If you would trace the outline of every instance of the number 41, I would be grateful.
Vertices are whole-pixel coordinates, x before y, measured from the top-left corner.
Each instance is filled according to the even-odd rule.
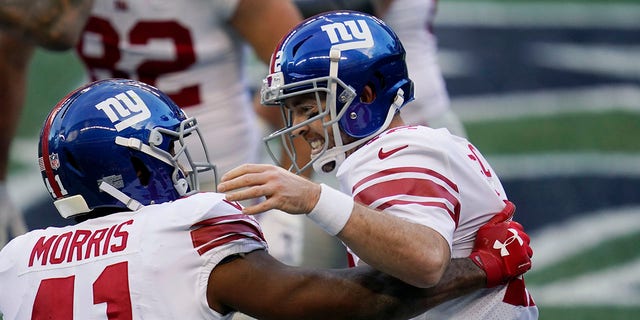
[[[106,314],[108,320],[132,320],[132,311],[128,278],[128,264],[126,261],[107,266],[93,283],[93,304],[107,303]],[[34,303],[32,314],[32,319],[48,319],[73,320],[73,302],[75,283],[75,276],[70,276],[65,278],[57,278],[43,279],[40,283]]]

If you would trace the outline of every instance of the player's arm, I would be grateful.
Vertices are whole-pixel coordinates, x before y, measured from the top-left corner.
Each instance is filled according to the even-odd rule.
[[[338,237],[368,264],[381,271],[392,275],[412,285],[420,287],[428,287],[437,283],[450,259],[449,247],[445,239],[438,233],[432,229],[422,225],[409,222],[396,216],[372,209],[354,202],[349,196],[329,187],[320,185],[309,180],[274,166],[248,164],[231,170],[221,178],[218,190],[226,193],[227,200],[240,201],[265,196],[266,200],[257,204],[248,206],[243,209],[244,214],[255,214],[276,208],[291,214],[305,214],[330,234]]]
[[[208,300],[211,308],[224,313],[235,309],[260,319],[405,319],[420,313],[438,304],[481,288],[485,285],[485,274],[469,259],[454,259],[438,285],[428,289],[419,289],[368,267],[334,270],[303,269],[284,265],[268,255],[265,251],[258,250],[216,267],[211,274],[209,280]]]
[[[300,13],[292,2],[287,0],[263,0],[259,1],[247,0],[241,0],[230,22],[234,29],[251,45],[259,59],[263,62],[268,64],[272,53],[283,36],[289,32],[292,28],[302,21],[302,17]]]
[[[51,50],[66,50],[73,47],[77,41],[89,15],[94,0],[0,0],[0,27],[16,36]]]
[[[259,60],[268,65],[271,55],[284,35],[302,21],[302,15],[295,5],[290,0],[263,0],[259,1],[241,0],[235,13],[230,22],[234,29],[250,44]],[[273,107],[266,107],[259,103],[259,99],[254,99],[254,111],[273,128],[280,128],[284,125],[279,108]],[[295,148],[302,157],[298,162],[300,166],[309,162],[309,145],[302,139],[298,139],[294,141]],[[292,162],[290,158],[283,155],[283,167],[288,168]],[[312,170],[307,170],[303,175],[310,176]]]
[[[366,266],[348,269],[332,270],[307,269],[288,266],[281,263],[262,250],[235,257],[215,267],[209,277],[207,299],[211,308],[222,313],[237,310],[260,319],[405,319],[421,313],[441,303],[482,288],[504,284],[529,270],[533,253],[529,245],[530,239],[519,223],[511,221],[514,212],[512,207],[508,206],[479,229],[470,258],[453,259],[436,285],[429,288],[419,288],[411,286],[395,278]],[[494,249],[492,245],[496,240],[506,244],[508,239],[514,236],[514,232],[523,242],[513,241],[508,244],[509,256],[503,256],[500,249]]]
[[[442,235],[433,229],[423,225],[407,221],[394,215],[367,207],[356,202],[352,202],[352,211],[350,217],[344,226],[336,235],[341,240],[366,263],[381,271],[391,274],[408,283],[418,287],[430,287],[439,282],[451,258],[449,245]],[[322,192],[326,192],[328,187],[324,186]],[[406,266],[417,266],[412,268]]]
[[[3,155],[8,155],[10,150],[10,146],[17,127],[26,95],[26,92],[29,62],[34,51],[33,45],[24,42],[7,33],[0,32],[0,89],[0,96],[2,116],[0,116],[0,152],[3,156],[0,157],[0,181],[4,181],[7,176],[8,161],[9,157]]]

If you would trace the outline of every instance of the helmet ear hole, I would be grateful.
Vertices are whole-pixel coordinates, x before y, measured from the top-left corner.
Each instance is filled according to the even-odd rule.
[[[143,161],[138,158],[132,156],[131,161],[131,162],[133,166],[141,185],[146,186],[148,185],[150,180],[151,174],[147,167],[144,165]]]
[[[386,88],[385,77],[383,73],[379,71],[375,71],[374,74],[374,76],[379,84],[381,89],[385,89]]]
[[[73,153],[68,150],[65,150],[66,164],[78,174],[78,175],[83,176],[83,171],[74,156]]]
[[[363,91],[361,95],[360,96],[360,102],[365,103],[371,103],[375,100],[376,96],[375,90],[376,92],[375,86],[373,83],[369,82],[363,89]]]

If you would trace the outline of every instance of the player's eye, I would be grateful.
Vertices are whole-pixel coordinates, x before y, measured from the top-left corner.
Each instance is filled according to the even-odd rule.
[[[315,105],[299,105],[294,108],[293,109],[293,115],[296,117],[303,117],[308,119],[318,114],[318,113],[317,109]]]
[[[305,107],[304,114],[307,118],[311,118],[319,114],[318,109],[315,105],[311,106]]]

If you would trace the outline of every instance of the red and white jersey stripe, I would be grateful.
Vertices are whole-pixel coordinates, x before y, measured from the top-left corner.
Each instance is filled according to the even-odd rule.
[[[468,256],[472,250],[477,230],[495,214],[503,209],[507,196],[495,172],[473,144],[463,138],[451,134],[445,129],[434,129],[422,126],[405,126],[388,130],[370,141],[348,157],[338,169],[337,176],[342,190],[353,196],[355,200],[368,206],[432,228],[442,235],[448,242],[455,258]],[[506,298],[507,286],[489,290],[482,290],[469,296],[454,300],[456,308],[436,308],[428,313],[447,319],[472,315],[474,319],[484,312],[477,309],[480,304],[490,315],[491,309],[477,301],[507,310],[505,319],[530,319],[537,315],[537,310],[529,299],[514,299],[513,295],[529,297],[523,284],[515,294],[512,288],[510,296]],[[362,263],[350,250],[349,260],[355,264]]]

